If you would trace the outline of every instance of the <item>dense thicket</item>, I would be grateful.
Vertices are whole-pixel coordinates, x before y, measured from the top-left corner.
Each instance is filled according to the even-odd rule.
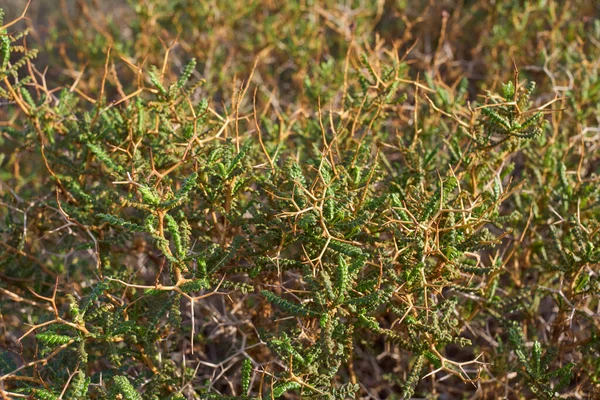
[[[0,266],[1,319],[0,392],[4,398],[67,399],[243,399],[306,398],[324,399],[477,398],[594,398],[600,391],[600,244],[600,121],[600,8],[595,2],[381,1],[376,2],[308,1],[62,1],[36,2],[19,18],[26,4],[10,1],[11,18],[0,19]]]

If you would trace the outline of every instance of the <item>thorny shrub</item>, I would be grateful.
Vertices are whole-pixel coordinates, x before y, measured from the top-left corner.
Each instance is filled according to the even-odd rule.
[[[0,277],[2,332],[0,391],[4,398],[67,399],[186,399],[363,398],[516,398],[590,397],[598,394],[600,380],[599,306],[600,212],[598,109],[600,102],[600,22],[598,5],[572,2],[357,2],[311,1],[199,2],[157,0],[97,3],[80,0],[53,8],[40,1],[11,22],[0,22],[0,133]],[[39,27],[27,16],[37,11],[48,23]]]

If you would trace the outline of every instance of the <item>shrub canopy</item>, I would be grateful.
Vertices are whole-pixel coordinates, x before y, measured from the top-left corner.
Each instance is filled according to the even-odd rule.
[[[25,3],[8,2],[11,18],[0,19],[0,265],[1,317],[0,393],[6,398],[65,399],[310,399],[497,398],[591,397],[600,390],[600,271],[599,108],[600,6],[591,2],[437,2],[235,1],[203,2],[162,0],[99,2],[82,0],[33,3],[20,18]]]

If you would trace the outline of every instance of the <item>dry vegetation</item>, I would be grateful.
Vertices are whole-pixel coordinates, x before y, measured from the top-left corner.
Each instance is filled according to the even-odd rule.
[[[453,399],[600,398],[600,149],[600,5],[592,1],[324,1],[61,0],[24,2],[12,0],[2,4],[7,14],[0,25],[0,394],[3,398],[62,399],[381,399],[426,398]]]

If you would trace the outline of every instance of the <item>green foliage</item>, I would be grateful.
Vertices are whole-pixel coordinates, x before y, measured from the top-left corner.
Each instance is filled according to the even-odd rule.
[[[241,387],[242,387],[241,391],[243,396],[245,396],[248,392],[250,388],[251,379],[252,365],[251,361],[249,359],[245,359],[243,362],[241,374],[242,374],[241,381]]]
[[[534,341],[530,355],[525,349],[524,341],[521,333],[515,328],[510,330],[509,337],[511,345],[515,347],[515,354],[522,370],[520,371],[532,392],[539,398],[550,399],[555,398],[555,394],[566,386],[572,380],[572,375],[573,363],[567,363],[561,367],[554,370],[550,370],[550,363],[555,359],[557,351],[551,348],[543,354],[542,348],[540,342]]]
[[[560,2],[348,2],[238,2],[110,1],[77,3],[77,12],[32,1],[29,13],[48,14],[48,30],[27,36],[26,24],[42,24],[35,18],[0,24],[0,283],[4,349],[0,357],[0,395],[49,399],[316,399],[446,397],[496,398],[499,392],[515,398],[592,397],[600,385],[600,334],[597,323],[600,292],[600,199],[598,142],[600,25],[598,5],[564,5]]]
[[[65,344],[71,341],[72,339],[70,336],[64,335],[55,334],[51,332],[44,333],[36,334],[36,338],[42,343],[49,345],[58,345]]]
[[[88,398],[89,385],[91,381],[91,378],[86,376],[84,372],[80,370],[73,378],[66,395],[70,399],[82,400]]]
[[[112,398],[121,398],[125,400],[142,400],[142,398],[132,385],[130,381],[126,377],[122,376],[113,376],[112,383],[109,391],[109,395]]]
[[[311,315],[311,311],[299,305],[293,303],[285,299],[279,297],[273,293],[265,290],[266,291],[262,291],[262,295],[266,297],[268,301],[274,304],[293,315],[307,316]]]

